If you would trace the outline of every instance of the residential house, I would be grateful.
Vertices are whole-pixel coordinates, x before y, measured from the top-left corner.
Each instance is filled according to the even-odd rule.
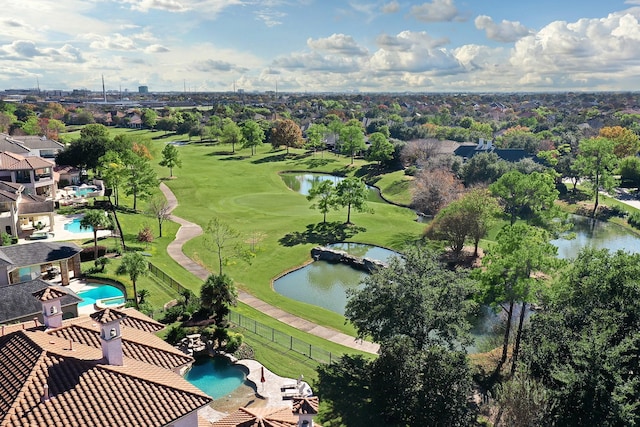
[[[35,156],[26,156],[19,154],[6,151],[0,153],[0,181],[22,184],[24,187],[23,194],[33,194],[49,198],[53,197],[55,193],[55,187],[53,173],[54,162]]]
[[[452,153],[464,159],[465,161],[473,157],[474,155],[482,153],[495,153],[500,158],[506,161],[513,162],[517,162],[526,158],[530,157],[526,151],[520,148],[504,149],[493,146],[492,142],[481,138],[480,139],[478,144],[462,144]]]
[[[52,227],[54,223],[54,204],[53,200],[48,200],[44,197],[33,194],[24,194],[24,185],[11,182],[0,181],[0,231],[14,237],[26,237],[33,232],[35,228],[39,228],[38,222],[44,227],[45,225]]]
[[[50,159],[53,161],[58,153],[64,150],[64,144],[48,138],[44,136],[24,135],[26,136],[11,136],[0,133],[0,151],[8,151],[28,157],[40,157],[46,159]],[[24,149],[28,150],[25,154]]]
[[[190,366],[193,360],[152,334],[163,326],[133,309],[118,310],[106,309],[85,317],[62,320],[61,301],[65,294],[64,290],[50,287],[32,294],[40,302],[44,320],[44,326],[34,321],[13,326],[2,326],[0,341],[0,425],[4,427],[33,426],[68,426],[91,427],[121,426],[136,427],[196,427],[210,425],[208,421],[198,416],[198,410],[207,406],[213,400],[177,373]]]
[[[47,242],[42,241],[25,244],[5,246],[0,246],[0,286],[13,285],[38,279],[51,267],[55,267],[60,271],[62,285],[68,285],[71,278],[77,278],[81,276],[80,255],[82,248],[71,242]]]

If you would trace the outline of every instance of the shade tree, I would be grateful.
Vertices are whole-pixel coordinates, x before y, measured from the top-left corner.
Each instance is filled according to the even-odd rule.
[[[162,151],[162,158],[158,165],[165,167],[168,167],[170,171],[170,178],[174,177],[172,173],[174,167],[182,167],[182,160],[180,159],[178,150],[176,146],[170,143],[166,144]]]
[[[339,182],[336,186],[335,193],[335,205],[347,208],[347,217],[346,224],[351,224],[351,215],[352,209],[358,212],[373,212],[369,208],[367,204],[368,190],[365,183],[360,178],[354,177],[347,177]]]
[[[149,270],[148,264],[143,255],[139,252],[127,252],[122,258],[121,262],[116,271],[117,274],[128,275],[132,283],[134,294],[134,303],[136,308],[139,308],[137,285],[138,278],[147,275]]]
[[[581,140],[579,146],[579,151],[575,162],[573,166],[579,175],[589,181],[589,190],[592,196],[595,200],[592,216],[595,217],[599,203],[599,195],[601,190],[611,191],[616,183],[614,172],[618,162],[615,152],[615,142],[610,139],[602,137],[595,137]]]
[[[314,182],[307,196],[307,200],[314,202],[310,207],[312,209],[318,209],[323,215],[323,223],[326,223],[326,216],[329,211],[336,208],[337,196],[335,187],[332,181],[328,180],[321,180]]]

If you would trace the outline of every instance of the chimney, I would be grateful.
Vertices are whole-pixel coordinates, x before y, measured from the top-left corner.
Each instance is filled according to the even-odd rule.
[[[41,398],[41,402],[45,402],[49,400],[50,398],[49,392],[49,388],[47,384],[45,384],[43,388],[43,394]]]
[[[123,357],[121,331],[120,321],[124,318],[126,318],[126,314],[119,311],[108,308],[89,315],[90,317],[100,325],[100,338],[103,355],[103,357],[108,365],[123,366]]]
[[[62,317],[63,315],[61,307],[61,298],[68,294],[63,290],[53,286],[49,286],[32,294],[35,297],[41,302],[43,320],[44,324],[47,329],[54,329],[62,326]]]
[[[479,141],[476,147],[476,150],[483,150],[484,148],[484,138],[479,138]]]

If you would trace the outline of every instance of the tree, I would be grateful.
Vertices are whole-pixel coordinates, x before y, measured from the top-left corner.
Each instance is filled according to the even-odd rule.
[[[635,156],[640,149],[640,138],[633,130],[619,126],[606,126],[601,128],[598,136],[612,140],[614,143],[614,154],[620,159],[631,156]]]
[[[170,116],[168,117],[163,117],[158,120],[157,119],[156,127],[157,129],[165,132],[165,134],[172,131],[175,131],[177,127],[177,120],[174,116]]]
[[[98,230],[105,229],[113,226],[112,225],[111,221],[106,212],[102,210],[88,210],[82,218],[80,224],[81,228],[91,228],[93,233],[94,239],[94,260],[98,260],[98,255],[97,234]]]
[[[552,218],[559,213],[555,203],[559,194],[555,187],[555,180],[553,175],[549,173],[532,172],[531,174],[524,174],[515,170],[506,173],[489,187],[492,194],[499,198],[510,221],[511,225],[515,223],[517,218],[526,218],[540,225],[550,224]]]
[[[159,228],[159,238],[163,237],[162,236],[162,226],[164,221],[170,218],[171,207],[168,202],[164,197],[160,195],[156,195],[150,199],[147,206],[147,213],[157,219]]]
[[[342,127],[340,131],[341,151],[342,153],[351,157],[351,164],[353,164],[355,155],[357,152],[365,150],[366,148],[365,140],[362,128],[360,123],[352,123]]]
[[[127,186],[125,190],[125,194],[133,196],[133,209],[137,210],[137,203],[138,199],[145,200],[152,195],[153,189],[157,187],[158,183],[157,176],[149,160],[130,151],[125,157],[124,161],[127,171]]]
[[[620,179],[622,184],[634,187],[640,187],[640,158],[635,156],[631,157],[626,157],[621,160],[619,165],[619,169]]]
[[[262,145],[265,137],[264,131],[256,121],[252,120],[246,120],[243,124],[241,129],[243,136],[243,148],[250,148],[252,157],[254,155],[257,147]]]
[[[158,117],[158,116],[155,110],[147,108],[146,108],[142,110],[142,115],[141,117],[143,125],[147,128],[153,129],[157,125]]]
[[[478,188],[467,193],[441,210],[429,224],[425,233],[427,237],[447,241],[451,250],[457,256],[462,250],[465,242],[469,237],[474,243],[474,256],[478,257],[478,247],[480,239],[484,238],[495,221],[500,209],[497,200],[491,196],[487,190]]]
[[[104,153],[106,154],[99,159],[99,164],[98,168],[102,179],[103,179],[106,186],[112,190],[114,197],[115,206],[118,206],[119,202],[119,189],[123,184],[126,178],[127,173],[127,169],[119,154],[116,152],[111,150]]]
[[[216,325],[221,326],[229,312],[229,307],[237,305],[237,290],[233,281],[229,276],[222,274],[220,275],[209,275],[200,290],[200,295],[201,305],[208,310],[215,320]]]
[[[110,140],[108,129],[103,125],[99,124],[89,124],[80,131],[80,137],[69,145],[65,150],[58,153],[56,157],[57,164],[69,165],[78,167],[82,167],[95,170],[98,166],[99,160],[107,151]]]
[[[148,264],[143,255],[139,252],[129,252],[124,255],[120,264],[117,269],[116,273],[120,275],[127,274],[132,282],[134,297],[134,303],[137,309],[139,308],[138,295],[136,283],[139,277],[145,276],[148,272]]]
[[[407,248],[402,257],[392,257],[387,268],[378,269],[364,278],[362,288],[352,294],[346,305],[345,316],[355,327],[360,338],[370,337],[375,341],[381,343],[395,336],[407,336],[413,340],[417,349],[423,349],[435,345],[443,346],[452,350],[469,341],[468,332],[470,325],[467,319],[474,306],[473,302],[468,298],[472,291],[473,282],[465,272],[448,270],[437,259],[437,253],[423,246]]]
[[[232,144],[232,153],[235,153],[235,145],[242,143],[243,139],[243,135],[241,130],[239,126],[232,120],[228,118],[223,119],[223,125],[222,130],[220,138],[221,143],[226,144]]]
[[[601,137],[583,139],[579,145],[579,152],[574,165],[580,176],[589,180],[591,193],[595,198],[595,202],[592,216],[595,217],[599,203],[599,193],[601,188],[607,191],[611,191],[615,183],[613,172],[617,164],[617,159],[614,153],[615,144],[612,140]]]
[[[275,126],[272,130],[270,136],[270,141],[274,149],[276,149],[283,145],[286,146],[287,154],[289,153],[289,147],[299,147],[303,141],[301,129],[296,123],[289,119],[277,121]]]
[[[182,167],[182,161],[179,157],[179,153],[176,146],[172,144],[166,144],[162,151],[162,159],[159,163],[160,166],[167,167],[170,169],[170,178],[173,177],[172,173],[173,167]]]
[[[47,123],[46,131],[46,135],[48,139],[58,140],[60,134],[64,132],[66,128],[65,129],[65,125],[62,121],[55,119],[49,119]]]
[[[640,388],[638,384],[638,370],[640,359],[640,287],[637,282],[640,275],[640,255],[584,248],[558,277],[558,282],[553,286],[556,290],[545,304],[545,308],[532,317],[524,341],[522,361],[533,379],[542,383],[549,394],[551,408],[546,418],[550,424],[568,426],[627,426],[640,424]]]
[[[460,196],[464,189],[463,184],[456,178],[454,174],[447,170],[440,168],[432,170],[422,170],[416,177],[413,183],[412,200],[411,206],[418,211],[426,214],[435,215],[444,207]]]
[[[359,212],[364,212],[368,211],[367,204],[368,189],[363,181],[356,177],[348,177],[339,182],[336,186],[335,196],[336,194],[335,202],[338,206],[347,207],[347,217],[346,224],[351,224],[350,217],[352,208],[353,209]]]
[[[313,183],[306,200],[312,201],[315,200],[317,201],[310,206],[311,209],[318,209],[323,215],[323,223],[326,223],[326,214],[333,208],[335,208],[336,189],[332,181],[328,180],[321,180]]]
[[[369,136],[370,146],[366,157],[368,161],[377,161],[379,166],[380,166],[385,162],[393,158],[394,149],[393,145],[389,142],[384,134],[380,132],[375,132]]]
[[[487,185],[495,181],[506,172],[510,169],[508,163],[498,157],[494,152],[489,153],[484,153],[476,154],[464,163],[460,175],[464,183],[468,187],[477,184],[483,184]]]
[[[480,296],[484,303],[490,304],[495,310],[502,310],[507,315],[503,342],[502,355],[496,370],[499,371],[507,358],[513,315],[517,303],[521,304],[515,342],[512,353],[512,372],[515,370],[523,327],[528,303],[535,299],[540,277],[532,273],[547,273],[556,266],[556,260],[557,248],[549,243],[550,237],[548,232],[540,228],[521,223],[504,227],[497,235],[497,243],[489,248],[488,253],[483,259],[483,269],[475,270],[481,284]]]
[[[310,149],[314,151],[314,154],[318,150],[324,150],[325,146],[326,146],[325,139],[329,131],[327,127],[323,124],[319,123],[314,123],[309,126],[306,133],[307,135],[307,141],[306,146]]]
[[[213,252],[217,254],[219,269],[219,275],[223,275],[223,266],[231,255],[241,255],[241,250],[238,241],[240,235],[238,231],[232,228],[227,224],[219,220],[219,218],[215,218],[210,220],[206,228],[206,234],[205,238]]]

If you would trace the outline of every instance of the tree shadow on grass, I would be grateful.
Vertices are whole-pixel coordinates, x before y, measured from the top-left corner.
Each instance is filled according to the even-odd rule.
[[[247,155],[231,155],[228,157],[220,159],[223,161],[240,160],[245,160],[251,157]]]
[[[401,232],[394,235],[387,243],[388,247],[404,248],[402,247],[412,246],[423,240],[421,236],[417,236],[411,233],[405,233]]]
[[[331,163],[333,163],[337,161],[335,159],[321,158],[312,158],[307,160],[303,162],[307,167],[312,169],[314,168],[323,167]]]
[[[327,222],[329,223],[307,224],[305,232],[295,232],[289,233],[282,237],[278,242],[284,246],[293,246],[301,244],[311,243],[325,245],[331,243],[343,241],[352,237],[361,232],[365,232],[366,228],[338,222]]]
[[[209,156],[226,156],[235,154],[232,151],[228,150],[216,150],[218,151],[213,151],[206,155]]]

